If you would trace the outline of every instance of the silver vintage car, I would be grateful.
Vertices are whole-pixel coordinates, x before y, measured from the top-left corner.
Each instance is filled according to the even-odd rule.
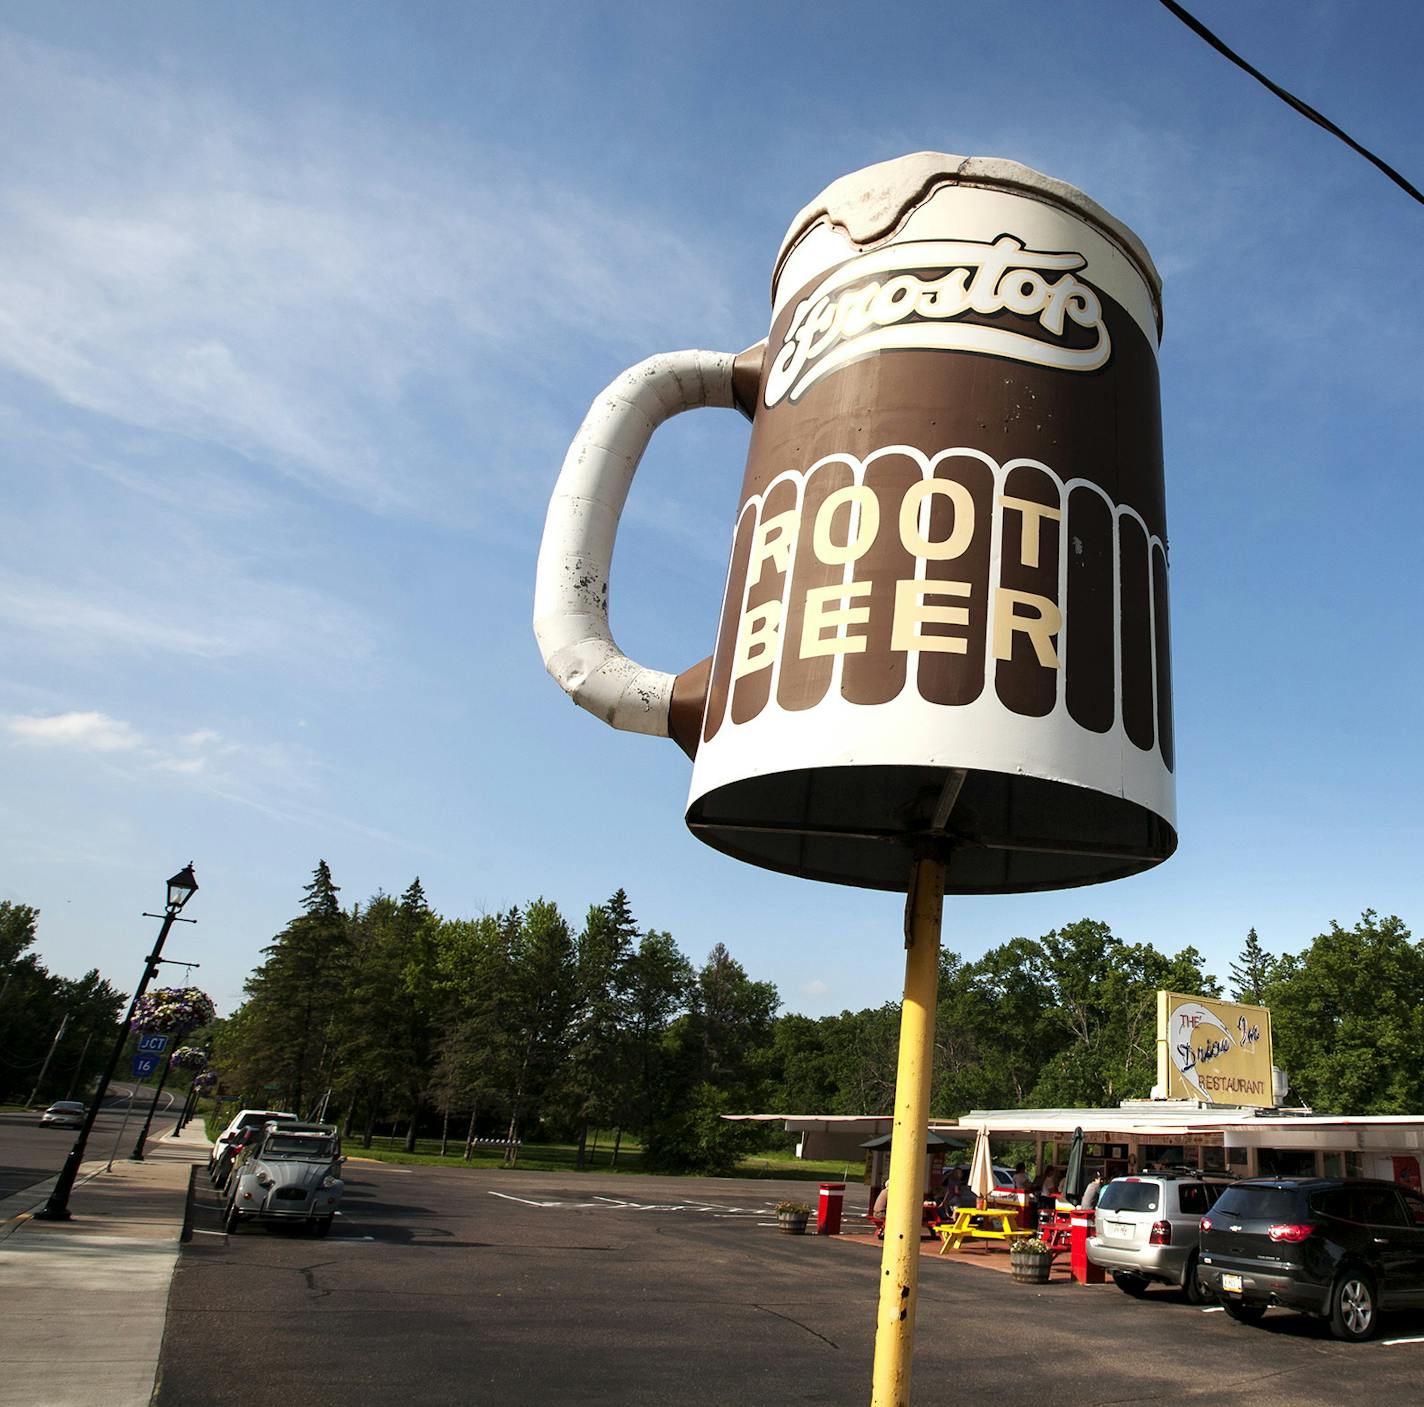
[[[329,1230],[343,1194],[339,1140],[334,1127],[310,1126],[302,1129],[270,1124],[233,1173],[224,1219],[224,1229],[231,1235],[248,1219],[305,1221],[316,1234],[323,1237]]]

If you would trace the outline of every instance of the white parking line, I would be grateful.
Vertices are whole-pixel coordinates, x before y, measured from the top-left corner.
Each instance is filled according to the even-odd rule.
[[[596,1194],[594,1200],[585,1202],[530,1199],[486,1189],[491,1195],[541,1209],[593,1209],[632,1212],[709,1214],[718,1219],[743,1219],[767,1216],[773,1204],[769,1202],[759,1208],[723,1207],[707,1203],[641,1203],[627,1199]]]
[[[1407,1344],[1415,1344],[1424,1343],[1424,1336],[1410,1337],[1381,1340],[1381,1346],[1391,1346]]]
[[[1200,1308],[1200,1312],[1205,1313],[1212,1313],[1225,1312],[1222,1306],[1209,1306]]]

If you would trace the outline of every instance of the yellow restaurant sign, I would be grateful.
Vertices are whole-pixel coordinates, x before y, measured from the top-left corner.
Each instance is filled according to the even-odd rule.
[[[1168,1098],[1190,1098],[1226,1105],[1272,1106],[1275,1102],[1272,1087],[1272,1050],[1270,1016],[1267,1008],[1159,991],[1157,1020],[1158,1080]]]

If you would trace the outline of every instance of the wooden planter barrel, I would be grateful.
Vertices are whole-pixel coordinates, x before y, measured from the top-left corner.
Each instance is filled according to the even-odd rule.
[[[1011,1249],[1010,1257],[1012,1278],[1015,1282],[1030,1284],[1045,1284],[1049,1282],[1053,1256],[1048,1252],[1023,1252]]]
[[[809,1217],[809,1211],[805,1212],[779,1212],[777,1216],[779,1231],[784,1234],[799,1235],[805,1234]]]

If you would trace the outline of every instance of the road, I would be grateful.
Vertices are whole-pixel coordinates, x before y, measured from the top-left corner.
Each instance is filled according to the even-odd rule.
[[[0,1200],[58,1173],[73,1143],[76,1129],[39,1125],[40,1111],[0,1113]],[[152,1087],[111,1084],[106,1105],[100,1111],[88,1143],[85,1159],[108,1158],[112,1152],[127,1157],[152,1099]],[[117,1142],[130,1089],[136,1089],[132,1115],[122,1143]],[[165,1089],[159,1107],[164,1115],[173,1107],[173,1096]]]
[[[806,1193],[807,1184],[593,1175],[583,1177],[351,1163],[345,1214],[324,1241],[285,1227],[222,1234],[217,1204],[200,1175],[194,1239],[183,1251],[170,1295],[158,1407],[307,1407],[407,1402],[543,1407],[551,1403],[752,1407],[775,1403],[862,1404],[868,1400],[879,1258],[875,1245],[778,1235],[770,1208],[780,1196]],[[1023,1286],[980,1266],[930,1258],[922,1261],[914,1401],[967,1407],[1057,1401],[1078,1406],[1172,1401],[1229,1407],[1337,1407],[1341,1401],[1415,1401],[1424,1372],[1424,1344],[1396,1341],[1424,1334],[1424,1315],[1387,1319],[1383,1341],[1356,1347],[1337,1344],[1320,1324],[1275,1310],[1254,1330],[1156,1291],[1135,1302],[1111,1287]]]

